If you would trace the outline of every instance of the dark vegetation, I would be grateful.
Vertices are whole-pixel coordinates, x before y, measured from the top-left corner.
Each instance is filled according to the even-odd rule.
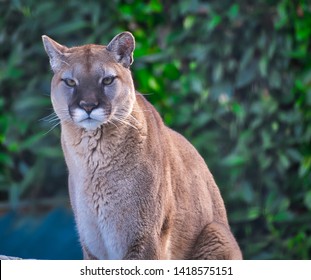
[[[311,29],[310,2],[301,0],[213,1],[186,0],[176,1],[123,1],[119,0],[107,1],[54,1],[0,1],[0,196],[2,209],[20,208],[27,200],[43,204],[47,199],[64,197],[67,192],[66,171],[59,142],[60,127],[50,129],[57,123],[41,120],[52,112],[49,96],[49,85],[52,74],[41,41],[41,35],[45,34],[68,46],[90,43],[107,44],[116,33],[126,30],[131,31],[136,38],[137,43],[132,71],[137,88],[160,112],[166,124],[185,135],[196,147],[205,159],[220,186],[228,211],[229,219],[233,230],[247,259],[311,259],[311,98],[310,41]]]

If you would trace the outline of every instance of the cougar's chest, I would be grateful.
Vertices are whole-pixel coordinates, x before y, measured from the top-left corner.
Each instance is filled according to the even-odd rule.
[[[118,200],[107,197],[104,198],[104,193],[98,191],[94,192],[90,196],[84,197],[88,193],[85,191],[81,191],[77,199],[78,208],[77,215],[77,223],[81,239],[92,255],[93,255],[99,259],[122,259],[126,250],[126,232],[124,229],[120,220],[117,206],[118,204]],[[85,190],[85,185],[81,188]]]
[[[127,243],[131,238],[128,223],[131,223],[126,217],[126,205],[130,200],[123,183],[114,174],[118,164],[106,154],[103,154],[99,148],[95,148],[91,151],[83,151],[83,159],[73,168],[76,175],[73,179],[73,189],[70,193],[74,202],[78,229],[81,240],[88,249],[92,255],[99,259],[122,259],[126,252]],[[110,179],[115,177],[115,181]]]
[[[137,151],[134,153],[130,146],[128,139],[124,141],[125,137],[122,135],[122,131],[116,130],[110,133],[104,130],[101,132],[95,132],[91,135],[81,135],[75,141],[63,130],[62,140],[63,148],[71,179],[70,195],[81,241],[88,249],[88,251],[98,259],[122,259],[137,236],[142,226],[141,219],[141,202],[142,196],[148,195],[143,193],[137,193],[137,186],[147,185],[150,180],[152,171],[142,170],[137,164]],[[135,141],[134,147],[138,150],[139,141]],[[144,197],[143,201],[147,201]]]

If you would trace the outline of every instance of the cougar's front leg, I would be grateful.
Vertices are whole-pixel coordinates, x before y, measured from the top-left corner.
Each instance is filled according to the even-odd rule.
[[[152,238],[137,238],[129,248],[127,253],[126,254],[123,259],[126,260],[155,260],[160,258],[159,250],[159,246],[157,246],[157,241]]]
[[[190,256],[190,259],[217,260],[225,260],[242,259],[242,255],[238,245],[229,228],[222,224],[215,222],[213,222],[204,227],[197,240],[195,244],[192,256]]]
[[[86,260],[98,260],[96,257],[91,254],[87,248],[83,245],[82,244],[83,255],[83,259]]]

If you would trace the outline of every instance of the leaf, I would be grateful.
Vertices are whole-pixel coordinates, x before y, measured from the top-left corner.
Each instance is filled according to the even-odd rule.
[[[214,14],[216,15],[213,15],[211,19],[208,21],[207,26],[208,30],[212,31],[213,30],[222,22],[222,17],[220,15]]]
[[[254,49],[255,48],[251,47],[249,48],[248,48],[243,52],[243,56],[242,57],[239,61],[239,65],[240,69],[244,69],[246,66],[250,64],[252,59],[254,55]]]
[[[291,148],[287,150],[287,153],[290,158],[294,161],[299,162],[301,162],[302,158],[302,156],[300,152],[298,152],[300,151],[293,148]]]
[[[171,80],[174,80],[180,77],[180,73],[178,69],[174,63],[167,63],[169,64],[165,64],[163,71],[163,75]]]
[[[148,3],[150,4],[148,5],[151,12],[155,13],[159,13],[162,12],[163,8],[162,4],[160,0],[152,0]]]
[[[212,75],[212,79],[214,83],[219,83],[223,76],[223,67],[221,63],[218,63],[213,69]]]
[[[260,59],[259,64],[259,68],[261,76],[266,77],[267,75],[268,60],[267,57],[264,56]]]
[[[280,163],[283,167],[285,170],[289,168],[290,164],[290,162],[286,155],[285,155],[281,153],[279,153],[279,159]]]
[[[304,203],[306,207],[310,210],[311,210],[311,191],[308,191],[305,196],[304,199]]]
[[[191,29],[193,26],[195,22],[196,18],[192,15],[188,15],[184,20],[183,25],[186,30]]]
[[[258,207],[253,207],[249,209],[248,212],[248,218],[249,220],[253,220],[257,219],[260,215],[260,208]]]
[[[228,15],[231,20],[232,20],[238,17],[239,13],[240,6],[239,5],[239,4],[233,4],[229,9],[228,11]]]
[[[86,21],[82,20],[73,20],[75,21],[64,23],[63,23],[60,25],[53,28],[48,32],[53,35],[64,34],[62,35],[66,34],[73,33],[77,31],[80,31],[85,28],[89,26],[89,25]]]
[[[232,96],[234,91],[233,86],[230,82],[222,81],[221,83],[213,84],[210,89],[211,95],[214,99],[219,100],[220,95],[224,94],[230,97]]]
[[[9,154],[4,153],[0,152],[0,165],[2,164],[6,166],[7,167],[11,168],[15,165],[14,164],[13,160]]]
[[[242,185],[241,194],[244,201],[249,204],[253,201],[254,201],[254,192],[252,188],[252,187],[249,182],[244,182]]]
[[[253,60],[252,62],[240,70],[237,75],[236,82],[235,84],[237,88],[241,88],[251,84],[254,81],[257,74],[257,65],[255,61]]]
[[[159,91],[160,87],[161,88],[157,80],[153,77],[149,77],[148,80],[148,85],[152,90]]]
[[[235,167],[242,166],[246,164],[247,160],[244,156],[236,154],[232,154],[228,156],[223,160],[223,162],[224,164],[231,167]]]
[[[41,156],[39,157],[46,158],[44,157],[52,159],[53,158],[63,158],[63,154],[61,148],[57,146],[56,147],[52,147],[44,146],[45,147],[41,147],[36,151],[36,155],[37,154]]]
[[[273,221],[276,222],[283,222],[287,221],[287,222],[292,220],[293,219],[293,215],[292,213],[288,211],[283,211],[285,212],[281,212],[277,213],[273,218]]]
[[[35,134],[29,137],[19,145],[19,148],[20,150],[31,149],[35,151],[36,151],[37,148],[36,145],[39,142],[45,137],[44,133],[37,133],[39,134]]]

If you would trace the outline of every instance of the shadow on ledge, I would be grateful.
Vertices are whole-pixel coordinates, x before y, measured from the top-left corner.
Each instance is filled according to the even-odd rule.
[[[64,208],[57,208],[45,214],[35,214],[31,215],[14,212],[12,211],[0,216],[0,255],[5,255],[31,259],[68,260],[82,259],[82,254],[76,230],[72,213],[68,210]]]

